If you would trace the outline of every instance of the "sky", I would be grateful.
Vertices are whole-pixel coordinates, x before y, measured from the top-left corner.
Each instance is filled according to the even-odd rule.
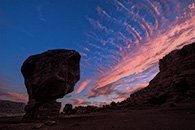
[[[70,103],[76,106],[81,105],[85,106],[90,105],[100,106],[109,103],[113,101],[117,102],[126,99],[132,93],[147,86],[150,80],[159,72],[158,65],[158,61],[174,49],[179,49],[186,45],[195,41],[195,0],[104,0],[0,0],[0,100],[10,100],[18,102],[28,102],[28,97],[23,78],[20,69],[25,59],[32,55],[41,53],[48,50],[55,49],[73,49],[77,51],[81,54],[80,69],[80,80],[75,86],[73,92],[58,100],[63,104]]]

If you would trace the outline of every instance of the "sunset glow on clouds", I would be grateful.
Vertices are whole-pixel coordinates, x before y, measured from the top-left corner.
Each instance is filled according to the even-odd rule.
[[[86,80],[81,83],[76,91],[76,95],[77,94],[83,91],[84,88],[85,90],[85,88],[90,82],[90,80],[88,79]]]
[[[81,105],[79,104],[83,103],[83,99],[77,98],[76,99],[77,103],[74,105]]]
[[[8,100],[18,102],[25,102],[25,104],[28,100],[28,95],[27,94],[23,94],[15,92],[5,91],[7,90],[0,89],[0,98],[4,100]]]
[[[75,85],[74,92],[70,93],[60,100],[63,104],[70,103],[75,106],[82,105],[92,105],[101,106],[112,101],[121,101],[128,97],[132,93],[147,86],[150,80],[159,72],[158,65],[158,61],[174,49],[180,49],[185,45],[195,41],[195,0],[109,0],[77,1],[77,5],[74,1],[58,1],[54,2],[50,0],[36,2],[30,0],[32,4],[22,0],[20,4],[4,1],[0,1],[0,8],[2,12],[0,16],[0,27],[2,27],[2,35],[0,55],[0,99],[5,99],[15,101],[27,102],[27,92],[24,86],[23,78],[20,72],[21,65],[28,56],[40,53],[49,49],[55,49],[60,48],[77,50],[82,55],[80,64],[81,74],[81,80]],[[18,4],[27,6],[16,6]]]
[[[7,100],[9,100],[19,102],[27,102],[28,100],[28,95],[26,94],[24,94],[16,92],[6,90],[5,88],[10,89],[16,89],[23,88],[23,87],[19,85],[14,85],[6,82],[8,82],[8,80],[6,81],[0,81],[0,99]]]
[[[195,11],[194,4],[192,1],[184,8],[181,1],[157,1],[143,0],[139,2],[134,2],[130,1],[128,2],[116,0],[110,2],[115,8],[115,10],[105,10],[99,6],[97,7],[97,11],[100,17],[98,20],[87,16],[87,19],[94,29],[88,36],[86,47],[88,51],[83,50],[84,52],[89,58],[84,57],[95,70],[97,72],[94,76],[93,84],[87,86],[84,80],[80,87],[83,91],[84,85],[88,89],[87,94],[87,98],[95,98],[101,96],[105,96],[105,101],[120,101],[128,97],[130,93],[140,88],[146,87],[148,83],[158,72],[158,61],[174,49],[179,49],[185,45],[195,41]],[[98,49],[95,53],[94,57],[90,57],[90,50],[94,48]],[[97,60],[97,64],[94,65],[92,60]]]

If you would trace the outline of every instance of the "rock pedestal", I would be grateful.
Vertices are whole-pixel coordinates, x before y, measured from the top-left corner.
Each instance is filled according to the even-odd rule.
[[[31,56],[25,60],[25,61],[22,66],[21,71],[24,77],[25,81],[25,86],[26,86],[29,97],[29,101],[25,108],[26,113],[24,117],[25,121],[26,120],[30,119],[31,120],[39,118],[44,118],[51,114],[50,118],[51,117],[59,113],[60,108],[60,104],[56,102],[56,99],[64,97],[67,94],[73,91],[76,83],[80,78],[80,57],[81,57],[79,53],[73,50],[55,49],[57,50],[50,50],[43,53]]]
[[[25,112],[28,113],[24,115],[24,119],[30,120],[39,119],[48,119],[57,118],[59,115],[59,111],[61,107],[61,103],[57,102],[54,100],[50,101],[49,101],[32,110]]]

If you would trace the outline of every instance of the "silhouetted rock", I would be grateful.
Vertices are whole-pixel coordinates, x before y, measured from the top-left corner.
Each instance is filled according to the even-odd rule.
[[[46,116],[39,113],[44,111],[49,114],[51,110],[48,109],[52,108],[52,111],[53,109],[52,115],[54,115],[54,113],[58,114],[60,106],[60,104],[55,101],[56,99],[61,98],[65,95],[73,91],[74,90],[74,86],[76,83],[80,78],[80,66],[79,68],[80,57],[81,57],[79,53],[73,50],[55,49],[57,50],[50,50],[43,53],[31,56],[27,59],[25,61],[22,66],[21,71],[23,75],[25,80],[25,84],[28,92],[29,97],[29,101],[26,107],[25,108],[26,113],[24,117],[24,119],[32,119],[41,118],[38,116]],[[58,113],[57,111],[58,108]]]
[[[113,103],[112,101],[110,105],[114,107],[114,106],[118,106],[117,105],[113,100]]]
[[[182,77],[177,77],[179,78],[175,78],[173,81],[171,85],[171,87],[176,89],[177,91],[184,92],[185,93],[188,89],[189,91],[189,85],[186,80],[186,78]]]
[[[110,103],[111,108],[108,109],[117,109],[118,108],[118,104],[113,101]]]
[[[91,105],[87,106],[80,106],[76,107],[73,109],[71,110],[75,112],[75,114],[87,114],[94,112],[96,112],[98,109],[98,107],[94,106],[89,106]],[[73,112],[70,114],[74,114]]]
[[[76,109],[72,109],[70,112],[70,114],[76,114]]]
[[[45,119],[57,117],[59,113],[59,111],[61,107],[61,103],[54,101],[56,100],[53,100],[46,102],[41,105],[40,106],[33,109],[33,111],[29,111],[24,117],[24,119],[31,119],[33,116],[33,119],[39,118],[40,119]]]
[[[63,110],[65,113],[66,114],[71,114],[72,106],[72,104],[66,104]]]
[[[152,79],[147,87],[140,90],[132,94],[129,98],[119,104],[127,107],[134,106],[172,106],[170,107],[176,106],[176,103],[186,100],[190,98],[194,98],[195,90],[195,43],[193,43],[183,47],[182,49],[173,51],[164,57],[159,62],[159,68],[160,72]]]

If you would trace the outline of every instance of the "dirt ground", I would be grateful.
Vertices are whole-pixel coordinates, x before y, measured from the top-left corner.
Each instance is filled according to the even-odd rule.
[[[21,122],[22,117],[9,117],[0,118],[0,130],[29,130],[33,129],[48,130],[195,130],[195,103],[188,103],[182,105],[170,108],[166,108],[145,110],[144,109],[140,110],[135,109],[121,110],[112,110],[100,112],[93,113],[89,114],[77,115],[62,116],[54,122],[48,125],[46,120],[32,123],[27,123]]]

